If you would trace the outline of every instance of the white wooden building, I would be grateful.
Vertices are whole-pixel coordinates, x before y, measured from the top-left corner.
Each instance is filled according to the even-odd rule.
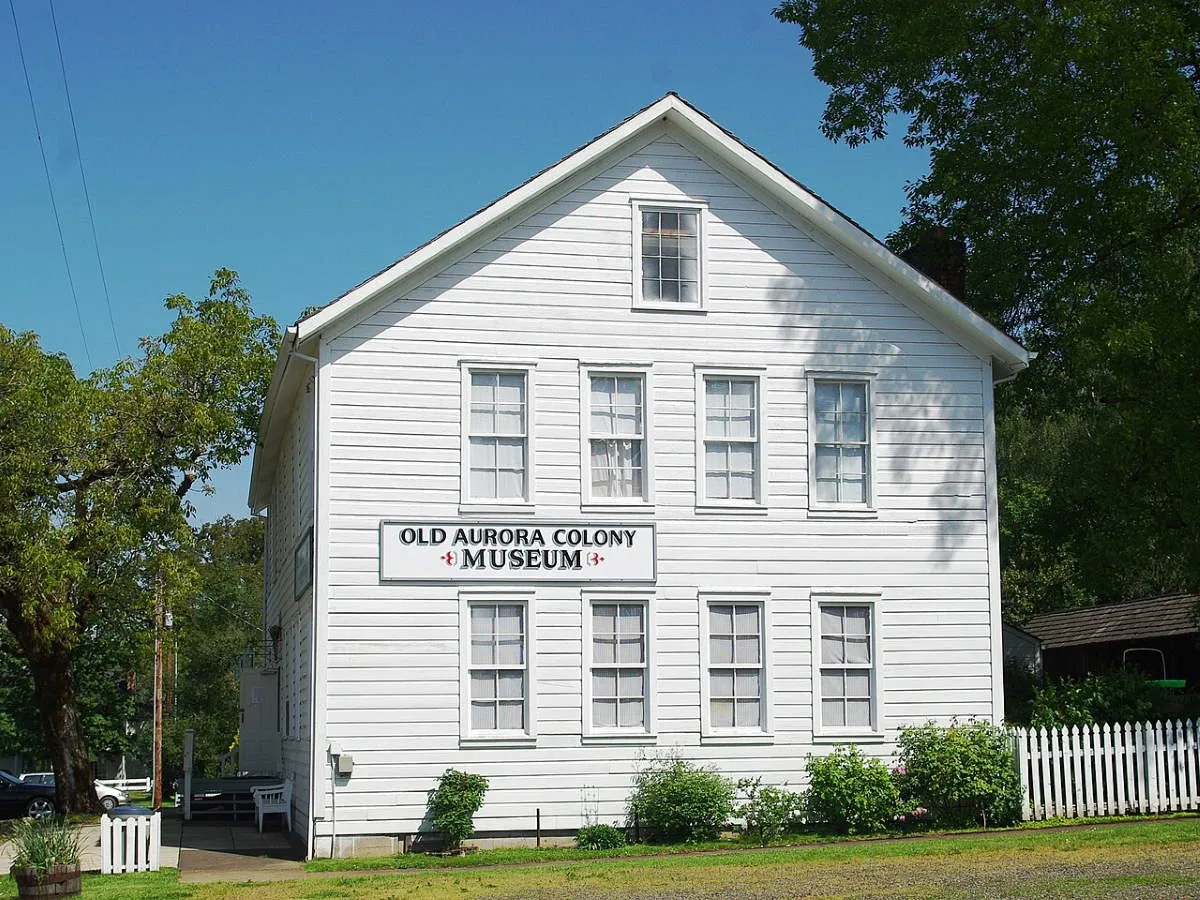
[[[250,506],[269,515],[266,620],[276,640],[283,773],[295,779],[295,821],[313,856],[384,850],[421,831],[427,793],[447,766],[485,774],[491,786],[475,824],[482,835],[530,835],[538,809],[546,832],[575,830],[589,813],[619,821],[639,761],[672,750],[730,774],[801,784],[805,756],[848,741],[887,754],[901,725],[940,718],[1002,718],[1001,636],[992,386],[1025,368],[1029,354],[799,184],[674,94],[665,96],[285,332],[254,459]]]

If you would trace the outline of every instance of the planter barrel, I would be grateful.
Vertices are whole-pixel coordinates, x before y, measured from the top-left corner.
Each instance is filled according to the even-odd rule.
[[[79,864],[72,865],[55,865],[43,873],[31,868],[13,868],[11,873],[18,886],[18,898],[64,897],[81,893],[81,872]]]

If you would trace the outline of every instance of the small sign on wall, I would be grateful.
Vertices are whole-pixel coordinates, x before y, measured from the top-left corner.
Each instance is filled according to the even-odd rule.
[[[383,522],[380,531],[380,576],[383,581],[573,581],[652,582],[656,579],[656,552],[654,524],[523,523]]]

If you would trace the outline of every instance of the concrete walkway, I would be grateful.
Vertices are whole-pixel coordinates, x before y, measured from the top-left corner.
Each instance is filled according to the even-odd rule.
[[[189,883],[206,882],[235,882],[291,880],[305,877],[305,871],[301,862],[303,854],[279,825],[269,826],[260,834],[252,823],[233,823],[211,819],[186,822],[176,818],[180,830],[177,857],[180,881]],[[164,826],[164,844],[166,840],[166,830]]]

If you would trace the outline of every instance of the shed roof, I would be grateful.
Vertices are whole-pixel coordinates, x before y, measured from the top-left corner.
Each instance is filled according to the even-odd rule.
[[[1046,649],[1200,633],[1200,624],[1197,619],[1197,605],[1200,601],[1200,594],[1175,594],[1122,603],[1055,613],[1033,618],[1021,625],[1024,629],[1042,640]]]

